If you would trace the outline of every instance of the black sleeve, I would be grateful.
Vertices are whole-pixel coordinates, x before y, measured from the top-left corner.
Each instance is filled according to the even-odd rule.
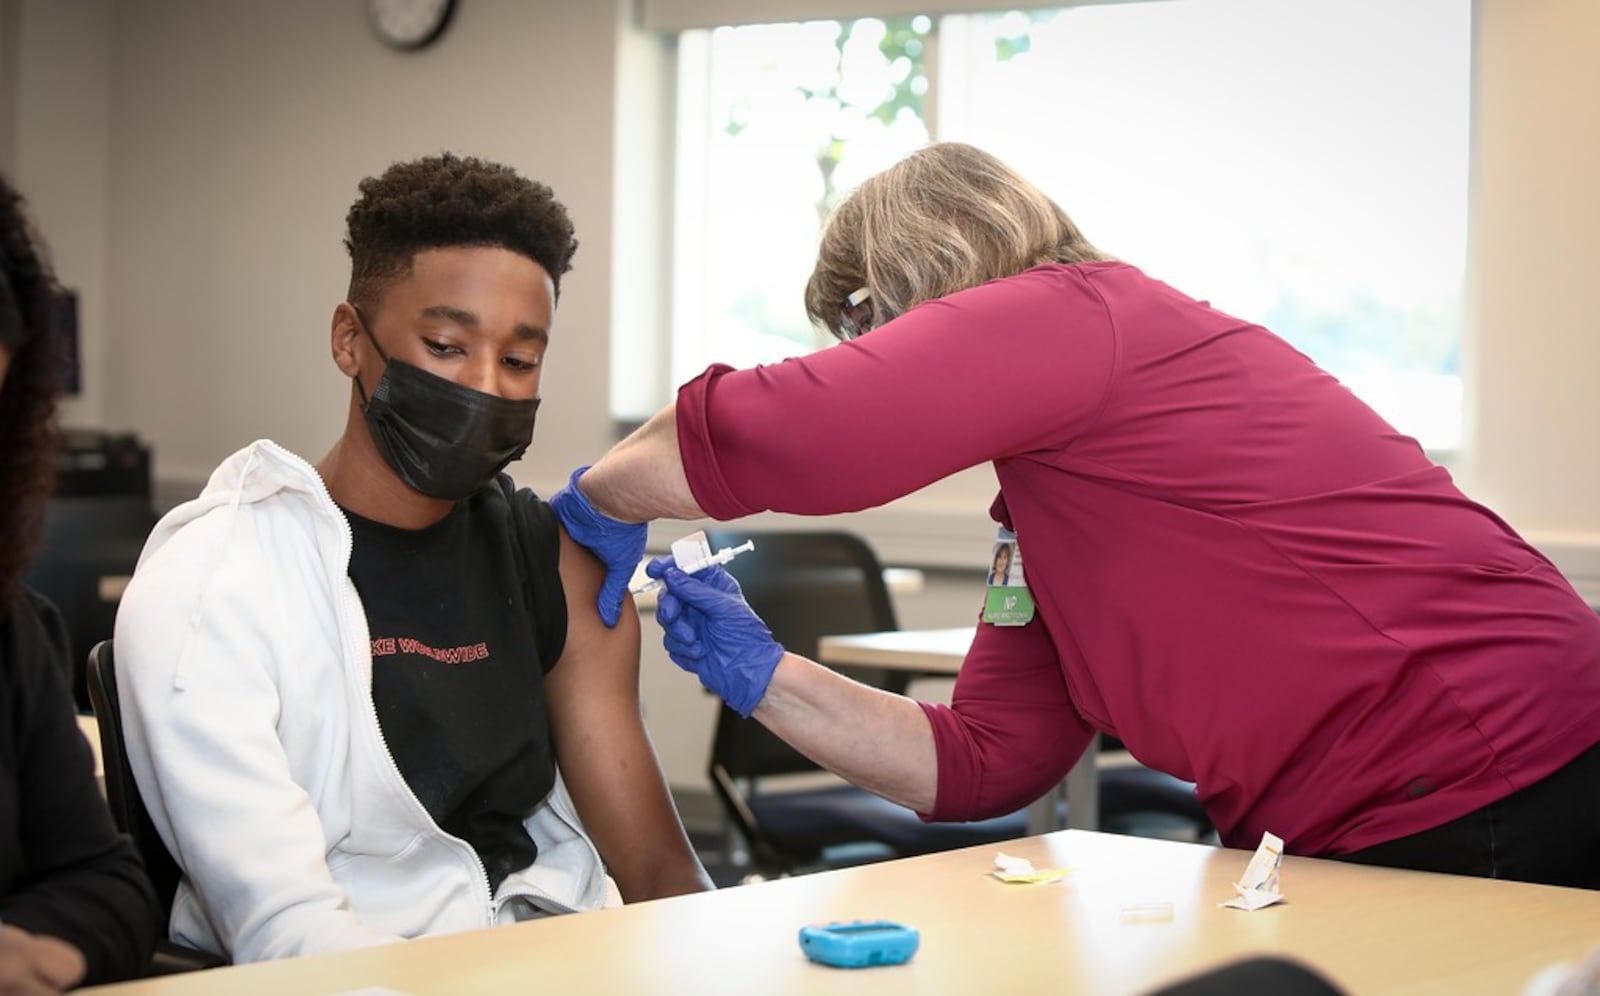
[[[0,747],[0,777],[10,783],[0,789],[0,822],[0,839],[13,838],[16,851],[0,859],[0,920],[33,932],[57,937],[78,946],[87,960],[86,985],[143,975],[162,924],[155,895],[129,839],[117,833],[94,775],[93,756],[76,723],[76,711],[63,680],[64,669],[40,615],[55,613],[49,602],[27,592],[13,602],[0,629],[0,713],[9,723]],[[16,804],[7,814],[4,795]]]
[[[516,491],[511,499],[512,519],[523,561],[528,606],[535,619],[537,644],[542,666],[547,673],[554,667],[563,652],[567,631],[566,599],[559,570],[560,534],[558,520],[553,510],[530,489],[524,488]]]

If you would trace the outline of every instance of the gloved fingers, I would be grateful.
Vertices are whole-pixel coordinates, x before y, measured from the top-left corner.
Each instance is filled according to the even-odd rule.
[[[670,637],[684,644],[698,643],[700,636],[700,631],[687,619],[681,617],[669,623],[662,625],[663,637]]]
[[[705,577],[714,573],[722,573],[719,568],[710,568],[692,575],[672,566],[664,568],[661,579],[671,593],[688,605],[701,610],[712,610],[726,602],[731,594],[714,585],[706,583]]]
[[[628,589],[629,577],[616,572],[608,572],[597,595],[597,605],[601,619],[607,627],[614,627],[619,621],[625,595]]]
[[[706,656],[704,645],[694,637],[684,640],[673,634],[663,634],[663,645],[670,657],[683,669],[698,672],[700,664]]]
[[[696,573],[695,577],[710,587],[722,592],[742,596],[742,591],[735,578],[720,565],[713,565]]]
[[[670,632],[662,635],[663,645],[670,653],[696,659],[700,659],[706,656],[706,647],[698,635],[694,633]]]
[[[660,579],[668,568],[675,566],[675,558],[670,555],[663,555],[651,559],[646,565],[645,572],[651,578]]]
[[[668,590],[664,590],[658,597],[656,613],[656,618],[662,629],[666,629],[684,615],[685,607],[681,601]]]

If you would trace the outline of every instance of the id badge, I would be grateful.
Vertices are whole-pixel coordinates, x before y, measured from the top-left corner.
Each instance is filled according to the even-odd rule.
[[[1035,610],[1034,602],[1026,586],[1021,551],[1014,532],[1000,527],[992,552],[987,579],[985,605],[981,617],[982,621],[999,626],[1024,626],[1033,619]]]

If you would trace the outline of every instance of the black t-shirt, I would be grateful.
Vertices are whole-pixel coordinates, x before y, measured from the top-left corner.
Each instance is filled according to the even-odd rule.
[[[373,656],[372,693],[382,733],[403,777],[441,828],[473,845],[484,863],[493,891],[509,873],[532,864],[538,851],[521,823],[553,788],[555,769],[542,678],[560,657],[566,634],[565,600],[558,571],[559,539],[554,513],[529,490],[514,491],[503,477],[460,502],[442,521],[421,530],[399,529],[344,511],[354,538],[349,574],[365,605]]]

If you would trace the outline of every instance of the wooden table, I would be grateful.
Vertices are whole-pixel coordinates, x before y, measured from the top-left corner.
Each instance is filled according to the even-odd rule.
[[[975,626],[942,629],[905,630],[822,637],[819,642],[818,661],[831,665],[867,666],[942,675],[956,675],[975,637]],[[1111,752],[1117,756],[1101,756],[1098,734],[1061,784],[1029,807],[1028,830],[1037,834],[1061,828],[1061,800],[1068,799],[1065,826],[1077,829],[1098,829],[1098,769],[1109,764],[1137,763],[1125,752]]]
[[[94,766],[96,779],[103,795],[105,791],[104,761],[97,721],[93,715],[78,714],[77,720],[80,731],[90,746],[94,759]]]
[[[915,671],[953,676],[957,673],[975,637],[975,626],[943,629],[903,630],[820,637],[818,658],[822,663],[864,666]]]
[[[1249,852],[1080,831],[1065,831],[1016,841],[1004,848],[1042,868],[1069,866],[1075,870],[1060,883],[1007,886],[989,875],[996,849],[978,847],[378,948],[159,978],[116,987],[123,996],[330,994],[381,986],[398,993],[504,996],[509,993],[832,994],[1138,993],[1245,956],[1282,953],[1309,963],[1351,994],[1517,994],[1541,968],[1580,957],[1600,942],[1600,892],[1363,867],[1322,860],[1286,858],[1280,882],[1288,902],[1250,913],[1221,907]],[[922,948],[908,965],[850,971],[812,965],[799,951],[795,932],[806,922],[853,918],[892,918],[919,928]],[[1128,921],[1123,908],[1148,901],[1173,904],[1170,921]]]
[[[77,723],[81,733],[89,744],[94,757],[96,776],[103,775],[103,760],[97,720],[93,715],[78,714]]]

